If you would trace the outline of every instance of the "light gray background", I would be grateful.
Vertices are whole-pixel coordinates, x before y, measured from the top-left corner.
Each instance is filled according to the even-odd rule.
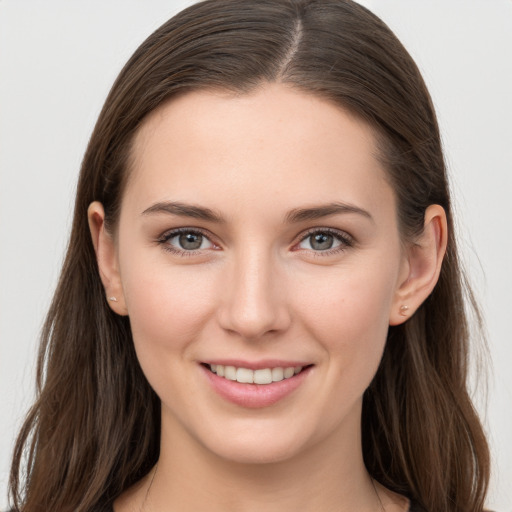
[[[0,0],[0,509],[5,508],[9,461],[15,433],[33,396],[33,375],[38,333],[59,273],[70,223],[73,193],[80,161],[95,120],[113,79],[135,48],[149,33],[190,1],[164,0]],[[512,0],[367,0],[362,2],[383,18],[398,35],[421,67],[438,111],[456,201],[458,225],[464,257],[486,317],[493,365],[486,413],[481,383],[477,383],[478,405],[484,417],[493,450],[493,477],[488,506],[501,512],[512,511],[512,341],[510,333],[512,274],[512,99]]]

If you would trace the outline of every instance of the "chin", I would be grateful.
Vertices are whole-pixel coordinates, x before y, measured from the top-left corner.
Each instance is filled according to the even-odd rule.
[[[302,428],[285,428],[280,424],[278,429],[267,424],[255,429],[253,423],[252,427],[231,429],[227,429],[221,432],[203,437],[202,443],[204,447],[219,458],[239,464],[266,464],[279,463],[296,458],[307,450],[315,436],[308,433],[308,429],[304,424]]]
[[[228,446],[215,448],[215,454],[224,460],[239,464],[248,465],[260,465],[280,463],[294,459],[301,451],[300,447],[294,446],[291,442],[281,443],[273,443],[269,445],[265,445],[256,439],[256,442],[246,443],[232,443]]]

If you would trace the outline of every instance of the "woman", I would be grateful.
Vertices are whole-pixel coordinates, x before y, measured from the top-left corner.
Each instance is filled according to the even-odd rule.
[[[467,326],[447,182],[436,119],[430,98],[415,64],[387,27],[366,9],[347,1],[219,1],[199,3],[170,20],[144,42],[121,72],[100,115],[83,162],[68,253],[43,335],[38,376],[40,394],[21,432],[14,457],[11,484],[15,510],[148,510],[250,510],[263,505],[269,510],[448,511],[482,511],[488,479],[488,454],[485,438],[466,389]],[[28,455],[26,481],[21,480],[23,453]]]

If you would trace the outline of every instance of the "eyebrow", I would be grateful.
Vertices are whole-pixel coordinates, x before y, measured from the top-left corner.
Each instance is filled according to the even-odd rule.
[[[290,224],[319,219],[329,216],[341,214],[357,214],[365,217],[373,222],[373,218],[369,212],[356,206],[343,203],[335,202],[333,203],[305,208],[299,208],[289,211],[285,216],[285,222]],[[166,201],[168,202],[158,202],[143,211],[141,215],[159,214],[164,213],[179,216],[183,216],[221,224],[226,222],[220,213],[207,208],[180,202]]]
[[[148,208],[142,212],[142,215],[156,214],[165,213],[179,216],[183,216],[221,224],[225,222],[224,218],[218,213],[208,208],[188,204],[180,202],[158,202]]]
[[[302,208],[294,209],[287,213],[284,221],[291,224],[294,223],[320,219],[328,216],[340,214],[357,214],[367,218],[373,222],[374,220],[370,213],[367,211],[354,205],[336,202],[307,208]]]

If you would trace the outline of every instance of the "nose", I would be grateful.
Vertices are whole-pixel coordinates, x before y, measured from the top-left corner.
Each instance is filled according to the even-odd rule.
[[[223,285],[221,306],[218,312],[221,327],[231,333],[235,333],[243,338],[252,340],[261,338],[268,334],[284,332],[290,324],[291,317],[286,298],[286,285],[283,273],[279,271],[278,265],[269,254],[254,250],[247,250],[237,256],[230,269]]]

